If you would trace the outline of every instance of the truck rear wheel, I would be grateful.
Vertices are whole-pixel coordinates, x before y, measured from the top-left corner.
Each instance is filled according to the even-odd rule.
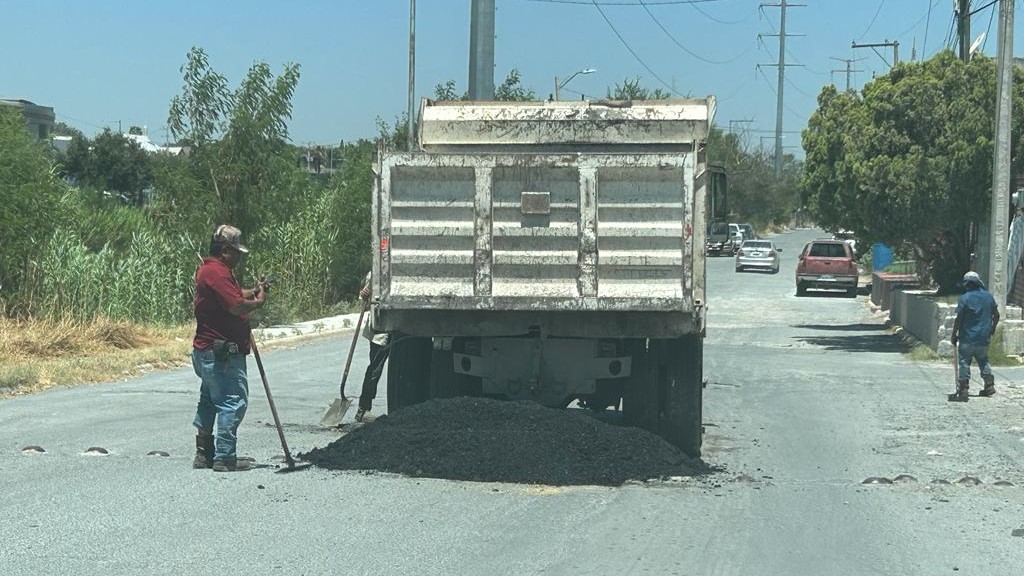
[[[387,400],[388,412],[391,413],[404,407],[422,402],[428,399],[430,390],[431,364],[433,350],[432,339],[428,337],[397,337],[392,339],[388,367],[387,390]]]
[[[635,339],[629,341],[626,347],[626,353],[632,357],[632,373],[623,393],[623,418],[627,424],[657,433],[659,408],[657,387],[658,377],[658,363],[651,355],[645,339]]]
[[[689,456],[700,457],[703,431],[702,412],[703,379],[702,374],[703,340],[699,335],[689,335],[676,339],[658,341],[658,345],[661,349],[664,369],[664,378],[659,382],[661,403],[661,416],[659,424],[659,434]]]

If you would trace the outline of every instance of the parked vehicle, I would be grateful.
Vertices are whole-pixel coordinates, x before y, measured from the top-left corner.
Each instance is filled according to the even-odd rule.
[[[737,252],[735,258],[735,271],[739,272],[748,269],[768,270],[772,273],[778,273],[780,265],[780,253],[782,249],[776,247],[771,240],[745,240]]]
[[[841,240],[847,243],[850,247],[856,260],[858,256],[856,245],[856,239],[854,233],[845,229],[841,229],[833,234],[833,239]]]
[[[705,246],[707,256],[733,255],[735,251],[735,246],[731,237],[729,224],[725,222],[715,222],[709,225]]]
[[[739,224],[733,223],[729,223],[729,234],[733,249],[733,253],[738,250],[745,238]]]
[[[624,421],[659,434],[691,456],[699,455],[702,438],[702,360],[706,302],[704,250],[707,194],[713,186],[724,190],[724,171],[708,166],[703,151],[714,114],[715,98],[633,102],[628,106],[602,102],[423,102],[418,118],[417,151],[380,150],[375,161],[372,217],[374,328],[403,335],[391,345],[386,396],[389,412],[433,398],[473,395],[533,401],[555,408],[577,402],[595,412],[622,405]]]
[[[808,289],[844,289],[849,297],[855,297],[857,293],[859,272],[855,263],[853,251],[845,241],[832,239],[812,240],[806,244],[799,257],[796,272],[796,292],[798,296],[804,295]]]

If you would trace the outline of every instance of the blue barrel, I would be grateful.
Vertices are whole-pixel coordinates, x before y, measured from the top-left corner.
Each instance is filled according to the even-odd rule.
[[[893,249],[882,243],[875,243],[872,247],[872,271],[882,271],[893,263]]]

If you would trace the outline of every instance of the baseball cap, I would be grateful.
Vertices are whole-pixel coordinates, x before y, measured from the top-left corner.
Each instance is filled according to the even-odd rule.
[[[980,277],[975,271],[969,271],[964,274],[962,282],[966,285],[972,283],[980,287],[984,288],[984,285]]]
[[[232,246],[240,252],[246,255],[249,251],[248,248],[241,243],[241,232],[238,228],[228,225],[220,225],[217,229],[214,235],[214,239],[228,245]]]

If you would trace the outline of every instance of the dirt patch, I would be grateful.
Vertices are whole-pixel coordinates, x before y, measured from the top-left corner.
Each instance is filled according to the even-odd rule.
[[[338,470],[370,470],[444,479],[552,485],[599,485],[618,486],[629,480],[642,480],[708,473],[709,469],[701,460],[691,459],[661,438],[641,429],[604,423],[580,411],[550,409],[531,402],[506,402],[481,398],[455,398],[431,401],[406,408],[355,430],[323,448],[316,448],[301,457],[321,467]]]

